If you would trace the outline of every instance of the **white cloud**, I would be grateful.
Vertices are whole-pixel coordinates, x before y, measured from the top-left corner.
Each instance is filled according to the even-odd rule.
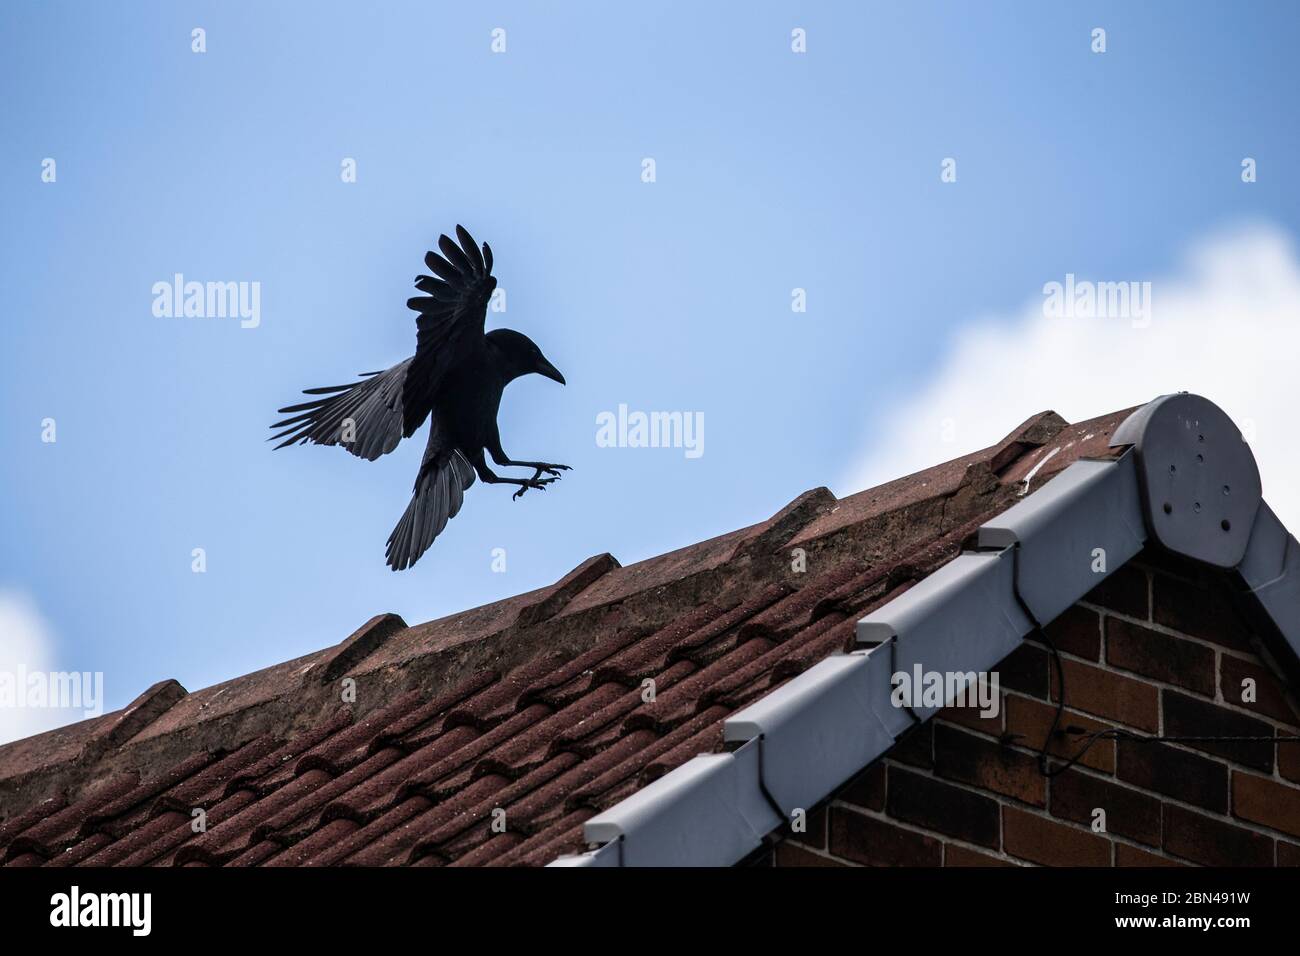
[[[1215,234],[1192,245],[1179,269],[1166,277],[1134,275],[1077,276],[1078,281],[1151,281],[1151,318],[1147,327],[1123,318],[1047,318],[1040,289],[1026,290],[1033,297],[1014,315],[972,321],[954,338],[931,379],[883,410],[869,449],[840,486],[849,491],[870,487],[995,443],[1031,414],[1050,408],[1073,422],[1141,403],[1168,392],[1191,391],[1219,404],[1245,432],[1260,466],[1265,497],[1291,531],[1300,533],[1300,443],[1297,439],[1297,412],[1300,408],[1300,265],[1291,237],[1273,226],[1253,225]],[[1066,277],[1043,276],[1043,284]]]
[[[55,671],[55,647],[50,628],[33,601],[27,594],[14,590],[0,590],[0,675]],[[0,743],[23,738],[83,718],[82,711],[46,708],[0,706]]]

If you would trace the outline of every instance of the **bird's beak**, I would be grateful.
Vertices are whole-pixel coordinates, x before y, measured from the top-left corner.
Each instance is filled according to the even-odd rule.
[[[547,359],[541,357],[538,366],[535,370],[537,373],[562,385],[566,384],[564,376]]]

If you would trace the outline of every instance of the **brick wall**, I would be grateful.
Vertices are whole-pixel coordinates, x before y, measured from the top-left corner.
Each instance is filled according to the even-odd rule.
[[[1061,692],[1046,644],[1030,640],[999,665],[1003,707],[996,718],[980,718],[976,710],[949,708],[903,737],[891,751],[808,815],[806,833],[784,835],[754,861],[786,865],[1089,865],[1093,866],[1236,865],[1300,865],[1300,744],[1277,742],[1140,743],[1105,739],[1095,744],[1075,767],[1049,780],[1039,773],[1037,757]],[[1091,731],[1113,727],[1166,736],[1279,736],[1300,734],[1300,712],[1263,647],[1232,609],[1222,579],[1147,552],[1111,576],[1046,630],[1063,658],[1066,710],[1061,724]],[[1072,755],[1081,745],[1078,736],[1053,741],[1052,754]],[[1256,701],[1242,701],[1242,685],[1247,677],[1256,683]],[[1105,810],[1104,833],[1093,828],[1096,809]]]

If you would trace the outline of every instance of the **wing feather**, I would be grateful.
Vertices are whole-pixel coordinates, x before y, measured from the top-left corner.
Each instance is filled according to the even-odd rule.
[[[475,275],[480,276],[485,275],[485,265],[483,257],[472,237],[464,227],[458,224],[455,228],[457,237]]]
[[[272,424],[271,429],[279,431],[268,440],[280,440],[276,448],[308,442],[326,445],[342,444],[350,453],[371,461],[393,450],[403,437],[408,413],[404,403],[405,381],[413,359],[408,359],[382,373],[370,373],[361,381],[351,385],[306,390],[305,394],[322,394],[326,397],[280,409],[280,413],[292,416]],[[345,422],[351,420],[351,428],[345,430]]]
[[[441,383],[449,369],[467,357],[472,351],[483,347],[487,305],[497,282],[490,272],[490,254],[481,256],[472,236],[460,225],[456,230],[460,245],[444,234],[437,240],[441,256],[430,250],[424,262],[435,275],[417,276],[415,286],[423,295],[410,298],[406,305],[417,313],[417,349],[406,381],[405,398],[408,417],[431,409]],[[415,430],[408,419],[406,435]]]

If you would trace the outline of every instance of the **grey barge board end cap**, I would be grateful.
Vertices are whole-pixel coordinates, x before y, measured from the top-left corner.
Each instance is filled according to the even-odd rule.
[[[1102,580],[1111,571],[1120,567],[1142,549],[1146,536],[1133,450],[1129,450],[1118,460],[1081,460],[1073,463],[1050,482],[980,528],[977,539],[981,547],[1019,547],[1016,557],[1017,591],[1038,623],[1048,624]]]
[[[1238,428],[1221,408],[1201,396],[1183,393],[1160,397],[1135,412],[1114,432],[1110,446],[1134,445],[1147,524],[1153,538],[1169,551],[1223,569],[1235,568],[1244,558],[1261,497],[1261,482],[1254,456]]]

